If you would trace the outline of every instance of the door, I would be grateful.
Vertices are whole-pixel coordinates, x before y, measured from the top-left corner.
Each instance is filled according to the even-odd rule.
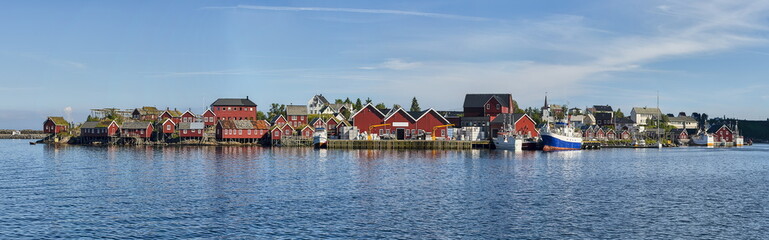
[[[401,128],[397,128],[399,129],[396,129],[396,136],[397,140],[401,140],[405,139],[405,129]]]

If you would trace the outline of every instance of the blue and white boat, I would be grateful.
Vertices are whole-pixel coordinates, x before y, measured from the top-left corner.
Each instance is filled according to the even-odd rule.
[[[582,138],[579,133],[575,132],[573,127],[572,127],[567,124],[556,124],[556,127],[551,127],[550,124],[546,124],[543,128],[540,129],[540,134],[544,151],[569,150],[582,150]]]

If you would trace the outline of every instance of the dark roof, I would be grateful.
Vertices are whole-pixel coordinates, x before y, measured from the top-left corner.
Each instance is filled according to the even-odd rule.
[[[303,116],[307,115],[307,106],[305,105],[286,105],[286,114],[290,116],[294,116],[295,115],[299,116]]]
[[[211,106],[243,106],[256,107],[257,105],[253,102],[247,98],[244,99],[240,98],[220,98],[211,104]]]
[[[319,103],[325,104],[329,104],[328,100],[321,94],[317,95],[314,96],[321,102]]]
[[[509,104],[512,100],[512,94],[466,94],[465,99],[463,106],[464,108],[471,107],[482,107],[486,102],[492,98],[495,98],[502,106],[506,107],[510,107]]]
[[[687,135],[693,135],[697,134],[698,130],[696,129],[672,129],[671,132],[672,133],[677,135],[681,133],[682,132],[686,131],[687,133]]]
[[[122,127],[122,129],[146,129],[152,123],[143,121],[139,121],[137,122],[125,122]]]
[[[314,118],[310,121],[309,120],[309,125],[314,125],[317,121],[321,121],[325,123],[321,118],[316,118],[318,117]]]
[[[284,117],[281,115],[277,115],[273,117],[270,121],[270,123],[274,124],[279,118]]]
[[[604,120],[611,119],[612,117],[612,113],[609,113],[600,112],[593,114],[596,120]]]
[[[597,111],[601,112],[604,111],[608,112],[613,111],[612,107],[608,105],[594,105],[593,108]]]
[[[635,120],[634,122],[630,117],[625,117],[621,118],[616,118],[615,121],[616,124],[635,124]]]
[[[712,125],[707,131],[707,133],[714,133],[718,131],[721,127],[725,127],[731,131],[731,129],[729,127],[724,124],[715,124],[717,125]]]
[[[81,127],[82,128],[105,128],[109,126],[113,121],[109,120],[103,120],[101,121],[88,121],[82,124]]]
[[[424,111],[407,111],[407,112],[411,117],[415,119],[419,118],[427,112],[429,112],[426,110]]]

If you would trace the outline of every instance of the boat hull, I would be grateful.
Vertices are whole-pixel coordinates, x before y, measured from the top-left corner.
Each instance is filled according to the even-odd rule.
[[[495,148],[499,150],[518,151],[522,150],[522,145],[523,147],[522,140],[520,139],[499,137],[497,140],[496,138],[494,142],[495,144]]]
[[[581,150],[582,146],[581,139],[562,136],[555,134],[544,134],[541,135],[543,147],[544,152],[545,151],[572,150]]]

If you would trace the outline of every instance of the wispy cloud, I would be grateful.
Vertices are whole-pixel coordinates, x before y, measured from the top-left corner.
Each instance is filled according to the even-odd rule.
[[[401,59],[393,58],[394,59],[389,59],[382,63],[374,66],[369,66],[359,67],[359,69],[370,70],[382,69],[399,70],[404,70],[413,69],[418,67],[422,65],[422,63],[418,62],[409,62]]]
[[[437,13],[413,11],[408,11],[384,9],[371,9],[349,8],[339,8],[317,7],[298,7],[276,6],[243,5],[239,5],[232,7],[206,7],[203,9],[246,9],[251,10],[274,11],[294,11],[331,12],[357,13],[372,14],[382,14],[397,15],[414,16],[423,17],[438,18],[473,21],[481,21],[492,20],[488,18],[458,15]]]

